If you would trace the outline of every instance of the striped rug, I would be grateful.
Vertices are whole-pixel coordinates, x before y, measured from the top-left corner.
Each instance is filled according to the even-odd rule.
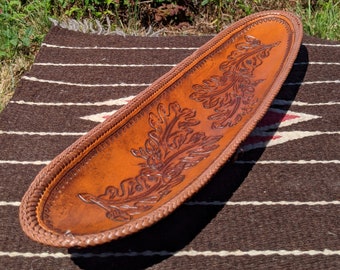
[[[153,226],[131,236],[99,246],[82,249],[60,249],[41,245],[28,239],[21,230],[18,219],[18,208],[22,196],[37,173],[54,157],[78,138],[132,99],[139,92],[211,38],[206,36],[142,37],[103,36],[80,33],[54,27],[47,36],[31,70],[23,76],[10,103],[0,115],[0,269],[184,269],[340,269],[340,221],[339,217],[340,133],[339,119],[340,91],[340,44],[305,36],[298,57],[290,74],[267,114],[240,148],[238,152],[211,180],[203,189],[171,215]]]

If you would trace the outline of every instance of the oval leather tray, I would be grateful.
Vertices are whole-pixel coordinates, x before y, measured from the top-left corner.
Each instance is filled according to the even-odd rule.
[[[96,245],[128,235],[154,223],[167,215],[203,186],[220,167],[226,162],[264,114],[289,73],[300,47],[302,36],[301,22],[295,15],[280,11],[266,11],[249,16],[231,25],[154,83],[114,115],[79,139],[56,158],[39,173],[24,196],[20,208],[20,221],[23,229],[30,238],[44,244],[63,247]]]

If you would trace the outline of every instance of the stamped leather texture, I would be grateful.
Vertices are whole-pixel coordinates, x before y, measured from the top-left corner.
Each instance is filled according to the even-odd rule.
[[[75,142],[40,172],[23,198],[20,208],[20,219],[23,229],[30,238],[44,244],[65,247],[95,245],[125,236],[151,225],[166,216],[202,187],[233,154],[240,143],[244,140],[264,114],[290,71],[301,44],[302,34],[301,23],[295,15],[280,11],[268,11],[251,15],[228,27],[166,74],[160,78],[115,114]]]

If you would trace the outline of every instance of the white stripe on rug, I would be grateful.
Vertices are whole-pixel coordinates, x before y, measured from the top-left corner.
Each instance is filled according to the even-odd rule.
[[[125,105],[136,96],[127,96],[129,97],[125,97],[116,99],[110,99],[105,101],[93,102],[38,102],[19,100],[11,100],[10,103],[22,105],[43,106],[112,106],[116,105],[117,106]],[[275,99],[272,104],[275,105],[282,106],[286,105],[305,106],[325,106],[340,105],[340,102],[336,102],[332,101],[330,102],[316,103],[310,103],[306,102],[298,101],[285,100]]]
[[[294,63],[294,65],[340,65],[340,63],[338,62],[298,62]]]
[[[199,48],[197,47],[113,47],[87,46],[67,46],[50,44],[46,43],[42,43],[41,46],[52,48],[66,49],[81,50],[196,50]]]
[[[75,83],[62,81],[52,80],[39,79],[39,78],[27,76],[24,76],[20,79],[37,82],[44,83],[56,84],[63,85],[77,86],[84,87],[146,87],[150,85],[151,84],[143,83],[122,83],[102,84],[91,84]]]
[[[184,205],[193,206],[221,206],[225,205],[230,206],[290,206],[288,205],[295,206],[321,206],[336,205],[340,205],[340,201],[335,200],[333,201],[326,201],[322,200],[324,201],[226,201],[191,201],[184,203]],[[21,203],[20,201],[0,201],[0,206],[10,206],[19,207]]]
[[[40,66],[52,66],[73,67],[123,67],[129,67],[127,68],[134,67],[173,67],[177,65],[178,64],[107,64],[101,63],[103,64],[93,63],[54,63],[48,62],[44,63],[40,62],[38,62],[33,64],[33,65]],[[297,62],[293,64],[296,66],[299,65],[340,65],[340,63],[338,62]]]
[[[283,256],[301,256],[305,255],[312,256],[319,256],[317,255],[329,256],[340,255],[340,250],[332,250],[328,249],[320,250],[282,250],[253,250],[245,251],[239,250],[229,251],[225,250],[217,251],[199,251],[193,250],[172,252],[170,251],[151,251],[151,250],[136,252],[132,251],[126,252],[116,252],[94,253],[74,253],[68,254],[60,252],[54,252],[56,253],[48,252],[35,253],[29,252],[10,252],[0,251],[0,256],[33,258],[35,257],[44,258],[54,258],[58,259],[67,258],[90,258],[125,257],[135,257],[166,256],[171,256],[180,257],[187,256],[191,257],[202,256],[208,257],[215,256],[221,257],[236,256],[276,256],[274,255]]]
[[[340,47],[340,44],[327,44],[311,43],[303,43],[301,44],[305,46],[320,47]]]
[[[129,67],[127,68],[136,67],[173,67],[177,65],[175,64],[104,64],[84,63],[73,64],[69,63],[35,63],[32,65],[41,66],[53,66],[72,67],[84,67],[82,66],[89,67]]]
[[[237,164],[261,164],[265,165],[270,164],[313,164],[340,164],[340,160],[294,160],[256,160],[238,160],[234,162]]]
[[[229,201],[225,202],[221,201],[197,201],[187,202],[183,204],[193,206],[197,205],[212,206],[216,205],[217,206],[221,205],[234,206],[286,206],[290,205],[295,206],[319,206],[336,205],[340,205],[340,201],[335,200],[333,201]]]
[[[334,101],[329,102],[315,103],[310,103],[306,102],[298,101],[285,100],[275,99],[272,104],[275,105],[283,106],[286,105],[305,106],[327,106],[340,105],[340,102],[332,102]]]
[[[20,201],[0,201],[0,206],[12,206],[19,207],[21,203]]]
[[[81,136],[87,133],[88,132],[43,132],[25,131],[6,131],[0,130],[0,136],[1,134],[12,135],[23,135],[36,136],[34,135],[43,136]]]
[[[103,84],[92,84],[74,83],[62,81],[40,79],[35,77],[23,76],[22,79],[32,81],[44,83],[56,84],[63,85],[77,86],[86,87],[143,87],[149,86],[152,84],[144,83],[123,83]],[[324,81],[314,81],[294,82],[282,84],[285,86],[288,86],[312,84],[321,84],[326,83],[324,84],[336,83],[340,83],[340,80],[336,80],[330,81],[332,80],[328,80]]]
[[[110,99],[105,101],[93,102],[82,102],[84,103],[78,102],[34,102],[21,100],[17,101],[10,101],[10,103],[18,104],[23,105],[44,106],[120,106],[125,105],[136,96],[127,96],[129,97],[124,97],[116,99]]]
[[[0,130],[0,136],[1,134],[12,135],[28,135],[32,136],[36,135],[41,136],[80,136],[84,135],[88,132],[87,131],[81,132],[46,132],[26,131],[8,131]],[[328,135],[336,135],[340,134],[340,131],[296,131],[305,136]],[[271,133],[269,132],[265,134],[268,135],[284,135],[292,133],[293,132],[273,132]]]
[[[42,161],[38,160],[34,161],[26,161],[10,160],[0,160],[0,164],[4,164],[21,165],[46,165],[52,161]]]
[[[82,46],[84,47],[78,46],[68,46],[58,45],[46,43],[42,43],[41,46],[52,48],[66,49],[83,50],[196,50],[200,47],[113,47],[87,46]],[[305,46],[324,47],[340,47],[340,44],[330,44],[310,43],[303,43],[301,44]]]
[[[242,164],[240,165],[247,164],[264,164],[262,165],[271,164],[288,164],[286,165],[293,164],[340,164],[340,160],[288,160],[257,160],[259,161],[253,160],[238,160],[233,162],[236,164]],[[23,165],[45,165],[51,162],[52,161],[42,161],[44,160],[38,161],[40,160],[34,161],[29,161],[9,160],[0,160],[0,164],[4,164]]]
[[[340,83],[340,80],[327,80],[325,81],[310,81],[296,82],[284,83],[283,86],[290,86],[303,85],[320,84],[330,84],[334,83],[336,84]]]

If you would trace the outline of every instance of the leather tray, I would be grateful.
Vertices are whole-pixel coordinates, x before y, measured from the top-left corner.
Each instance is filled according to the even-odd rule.
[[[227,161],[265,113],[289,73],[300,47],[302,36],[301,22],[295,15],[280,11],[266,11],[249,16],[231,25],[154,83],[118,112],[75,142],[58,156],[39,173],[24,196],[20,208],[20,222],[25,233],[34,240],[48,245],[64,247],[96,245],[128,235],[152,224],[166,216],[202,187],[221,166]]]

